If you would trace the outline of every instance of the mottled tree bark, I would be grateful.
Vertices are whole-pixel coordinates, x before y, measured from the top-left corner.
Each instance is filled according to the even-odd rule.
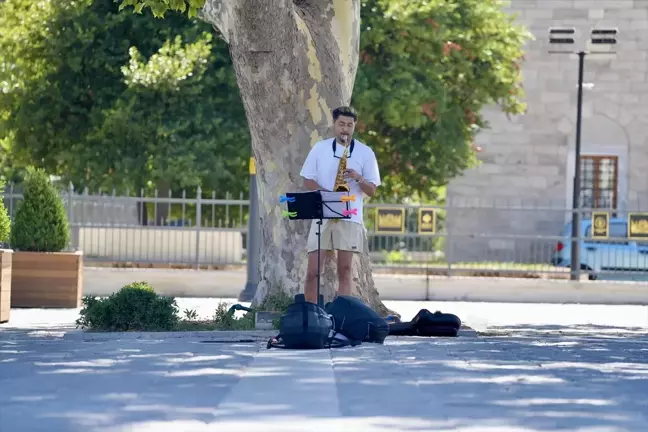
[[[299,173],[311,146],[332,133],[331,109],[350,102],[357,68],[360,30],[360,0],[208,0],[200,16],[214,26],[228,43],[251,132],[253,151],[256,159],[262,238],[261,243],[260,282],[254,304],[269,294],[281,290],[294,294],[303,290],[306,267],[306,242],[311,221],[291,221],[283,217],[279,197],[287,192],[304,190]],[[386,312],[374,287],[368,254],[354,261],[354,291],[380,312]],[[325,297],[330,300],[337,285],[336,272],[324,271],[322,280]]]

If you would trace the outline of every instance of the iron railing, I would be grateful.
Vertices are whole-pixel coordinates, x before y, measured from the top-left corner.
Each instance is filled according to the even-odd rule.
[[[528,202],[485,202],[479,199],[464,199],[436,205],[365,203],[365,223],[368,233],[368,245],[373,264],[378,271],[411,272],[450,276],[496,276],[569,279],[569,249],[572,241],[569,225],[572,211],[554,203]],[[137,266],[169,266],[203,268],[246,265],[248,201],[243,196],[218,198],[213,194],[190,197],[186,195],[161,197],[156,192],[148,196],[78,193],[71,189],[62,194],[68,214],[71,233],[70,249],[83,250],[87,265]],[[648,244],[640,237],[627,239],[627,222],[629,214],[638,221],[643,220],[640,206],[631,210],[609,212],[611,228],[609,237],[593,239],[585,218],[579,243],[583,277],[594,279],[648,279]],[[12,218],[22,196],[20,191],[9,184],[4,197],[6,206]],[[581,209],[583,216],[587,216],[597,209]]]

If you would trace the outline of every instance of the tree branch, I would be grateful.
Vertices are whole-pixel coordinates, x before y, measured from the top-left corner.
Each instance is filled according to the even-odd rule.
[[[227,43],[229,43],[231,27],[233,6],[239,1],[237,0],[206,0],[204,7],[199,11],[198,16],[200,19],[212,25],[215,29]]]

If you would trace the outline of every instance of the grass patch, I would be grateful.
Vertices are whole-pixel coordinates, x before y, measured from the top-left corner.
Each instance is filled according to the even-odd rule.
[[[569,272],[569,268],[554,266],[550,264],[538,263],[506,262],[491,261],[475,262],[455,262],[450,264],[446,262],[438,261],[431,262],[409,261],[396,261],[392,262],[377,260],[372,260],[377,265],[382,265],[389,269],[389,266],[409,268],[427,269],[446,269],[449,267],[453,269],[461,269],[480,270],[484,271],[495,270],[527,271],[548,272],[555,272],[560,273]]]
[[[552,279],[563,280],[569,277],[569,268],[552,266],[551,264],[535,263],[485,261],[481,262],[458,262],[449,264],[441,261],[427,262],[404,261],[392,263],[374,260],[374,273],[379,274],[403,274],[441,276],[478,277],[536,279]]]
[[[269,295],[252,311],[247,311],[242,317],[236,318],[233,312],[235,312],[229,304],[223,302],[219,303],[211,319],[204,320],[198,319],[197,314],[194,310],[185,310],[183,318],[178,322],[177,331],[233,330],[253,330],[255,327],[255,312],[273,312],[284,314],[290,304],[294,303],[294,298],[284,292],[280,292]],[[277,319],[273,321],[274,329],[279,329],[279,320]]]
[[[212,322],[202,323],[200,325],[215,326],[214,330],[251,330],[255,328],[255,312],[274,312],[284,314],[290,304],[294,303],[294,298],[283,292],[279,292],[268,295],[253,311],[249,311],[239,318],[235,318],[231,311],[225,303],[220,303],[215,312]],[[188,325],[190,326],[194,324],[191,320],[184,320],[181,325]],[[272,322],[275,329],[279,329],[279,320],[277,319]]]
[[[235,310],[232,310],[232,306],[224,302],[218,304],[213,316],[208,319],[199,319],[196,314],[195,310],[185,310],[183,318],[179,320],[178,324],[175,330],[180,331],[212,331],[217,330],[221,331],[226,330],[253,330],[255,327],[255,319],[254,312],[246,312],[241,318],[236,318],[234,314]]]

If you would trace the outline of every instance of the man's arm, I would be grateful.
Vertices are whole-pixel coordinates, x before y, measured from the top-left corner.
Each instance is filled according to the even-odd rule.
[[[300,174],[303,180],[304,187],[308,190],[326,190],[318,184],[316,180],[318,173],[318,165],[316,152],[318,151],[317,143],[310,151],[307,157],[301,170]]]
[[[327,190],[321,186],[314,180],[303,177],[304,183],[305,188],[309,190]]]
[[[369,182],[365,179],[361,177],[359,181],[359,186],[366,196],[372,197],[375,196],[377,187],[375,184]]]
[[[375,196],[377,188],[381,183],[380,175],[376,157],[374,152],[372,150],[370,155],[365,162],[362,175],[359,180],[359,185],[364,194],[370,197]]]

